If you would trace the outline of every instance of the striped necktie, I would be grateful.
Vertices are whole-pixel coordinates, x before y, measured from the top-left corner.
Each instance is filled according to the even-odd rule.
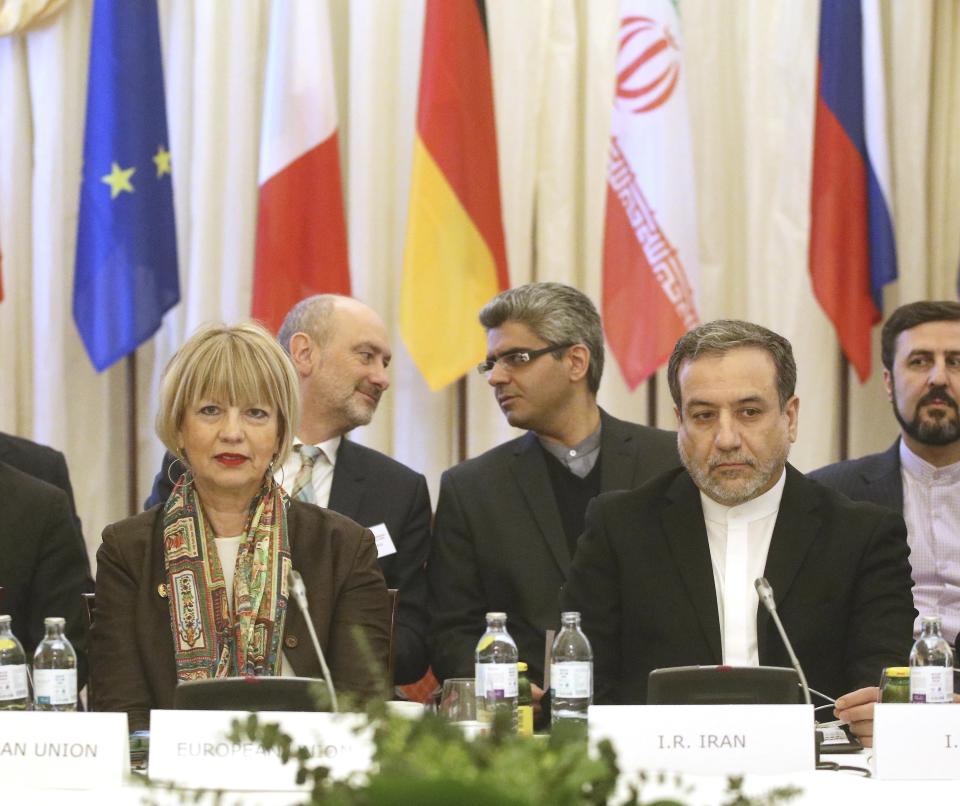
[[[309,503],[316,504],[316,497],[312,479],[313,470],[317,459],[322,453],[321,449],[313,445],[299,444],[293,447],[300,454],[302,464],[294,480],[290,497]]]

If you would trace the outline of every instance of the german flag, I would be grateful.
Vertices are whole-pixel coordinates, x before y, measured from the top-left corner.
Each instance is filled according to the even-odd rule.
[[[484,5],[473,0],[427,0],[416,137],[401,298],[400,324],[402,336],[413,358],[433,391],[460,378],[485,355],[485,338],[477,317],[480,307],[509,285],[501,216],[494,107]]]

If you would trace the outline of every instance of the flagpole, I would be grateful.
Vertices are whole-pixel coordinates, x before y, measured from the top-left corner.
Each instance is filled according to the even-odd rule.
[[[457,382],[456,386],[457,408],[457,446],[456,463],[463,462],[467,457],[467,416],[468,412],[467,399],[467,381],[466,376],[462,376]]]
[[[849,363],[841,348],[839,349],[840,355],[839,368],[840,416],[839,429],[839,461],[845,461],[849,455],[849,397],[850,393],[849,378]]]
[[[127,461],[128,467],[127,502],[128,514],[133,517],[138,511],[138,477],[137,398],[136,379],[137,375],[136,354],[135,350],[128,354],[126,363],[127,389],[127,404],[128,418],[127,422],[128,438],[128,454]]]
[[[648,425],[655,428],[657,427],[657,390],[658,386],[657,381],[657,376],[654,372],[647,381],[647,398],[648,420]]]

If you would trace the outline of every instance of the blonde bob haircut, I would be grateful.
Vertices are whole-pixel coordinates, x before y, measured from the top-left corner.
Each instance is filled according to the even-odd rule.
[[[276,412],[278,425],[278,448],[274,462],[279,467],[289,455],[300,418],[299,381],[292,362],[271,334],[258,323],[249,322],[233,326],[215,325],[203,327],[192,335],[170,359],[161,381],[159,410],[156,423],[157,434],[166,447],[182,460],[183,456],[179,441],[179,433],[188,407],[208,398],[229,406],[269,405]]]

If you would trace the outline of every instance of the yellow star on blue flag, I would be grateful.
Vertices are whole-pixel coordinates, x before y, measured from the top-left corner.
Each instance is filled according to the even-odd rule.
[[[136,169],[132,167],[128,169],[122,169],[116,162],[112,162],[110,173],[101,178],[101,182],[110,186],[111,192],[111,199],[115,199],[122,191],[133,193],[134,189],[130,181],[131,178]]]
[[[156,166],[156,174],[157,178],[161,178],[162,176],[171,174],[171,157],[170,152],[161,145],[152,159]]]

